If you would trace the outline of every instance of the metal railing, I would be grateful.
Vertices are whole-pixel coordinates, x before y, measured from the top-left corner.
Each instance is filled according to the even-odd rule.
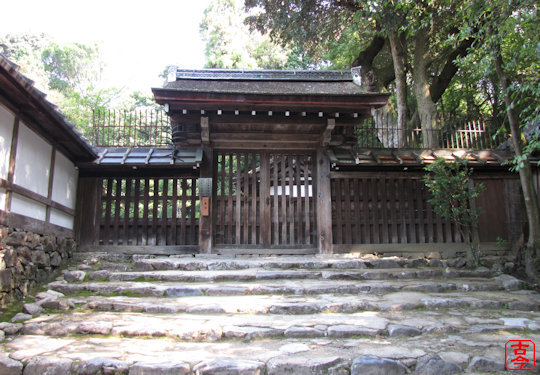
[[[417,127],[410,129],[404,129],[396,127],[396,120],[391,114],[382,115],[378,114],[374,117],[366,120],[355,127],[355,132],[357,139],[356,148],[390,149],[403,148],[423,149],[428,148],[469,149],[494,149],[505,141],[496,134],[496,130],[483,121],[471,121],[459,124],[451,123],[444,124],[440,129],[432,129],[428,130]],[[183,126],[193,126],[187,125],[172,126],[170,118],[165,112],[153,110],[139,111],[105,110],[93,112],[93,121],[89,137],[93,145],[99,147],[167,147],[181,140]]]
[[[479,121],[471,121],[460,124],[447,125],[440,129],[430,129],[428,130],[417,127],[410,129],[399,128],[395,126],[395,122],[389,121],[385,122],[377,121],[372,118],[357,126],[355,130],[358,148],[373,148],[377,149],[388,148],[411,148],[420,149],[427,148],[460,149],[493,149],[503,143],[504,139],[497,135],[495,130],[488,126],[487,122]]]
[[[103,111],[93,111],[91,138],[91,142],[94,146],[101,147],[162,147],[172,145],[171,130],[171,122],[169,116],[162,111],[151,110],[141,111],[105,110]]]

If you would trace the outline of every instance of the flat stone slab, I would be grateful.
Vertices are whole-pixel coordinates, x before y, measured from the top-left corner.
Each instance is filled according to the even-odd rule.
[[[129,367],[129,371],[143,363],[151,364],[169,362],[174,357],[174,363],[188,365],[192,369],[199,365],[205,366],[215,360],[227,358],[240,362],[246,360],[245,354],[249,352],[249,361],[264,363],[267,373],[277,373],[287,368],[295,368],[301,374],[320,370],[322,374],[328,373],[341,374],[343,369],[350,370],[356,357],[376,357],[414,366],[423,357],[430,353],[439,352],[442,357],[449,345],[453,346],[454,356],[469,357],[465,367],[481,372],[498,365],[504,357],[504,345],[507,339],[505,335],[496,334],[466,335],[459,336],[429,337],[418,340],[400,338],[383,340],[377,339],[302,339],[261,340],[245,342],[241,341],[233,341],[220,343],[182,342],[167,338],[153,339],[77,337],[68,339],[38,336],[20,336],[8,343],[3,344],[10,352],[10,359],[28,365],[34,358],[41,357],[57,358],[58,363],[74,361],[82,364],[103,365],[106,358],[112,365]],[[526,336],[516,335],[514,339],[528,339],[539,342],[540,334],[527,334]],[[302,350],[298,352],[282,350],[288,347]]]
[[[97,271],[88,273],[88,280],[111,281],[132,281],[136,280],[159,281],[190,282],[204,282],[233,280],[238,281],[273,280],[296,279],[350,280],[394,280],[440,278],[490,277],[493,273],[484,271],[454,270],[449,270],[437,268],[402,268],[354,269],[331,269],[327,270],[313,269],[286,269],[268,270],[264,268],[244,268],[246,269],[202,270],[187,271],[175,269],[169,270],[136,271],[126,272]],[[498,280],[494,280],[500,289],[513,290],[507,284]],[[65,281],[83,281],[70,278]]]
[[[103,312],[77,312],[69,314],[55,314],[43,315],[25,322],[22,330],[24,334],[33,335],[69,336],[74,334],[111,335],[131,337],[173,337],[181,340],[204,341],[214,341],[230,339],[260,339],[284,336],[290,338],[303,338],[326,337],[334,339],[357,337],[375,337],[388,336],[392,338],[436,335],[471,332],[475,333],[494,332],[506,332],[510,328],[503,323],[507,320],[518,319],[516,311],[476,310],[469,312],[465,310],[457,310],[450,313],[445,311],[398,311],[374,312],[369,311],[349,314],[314,314],[292,315],[262,314],[208,314],[194,313],[170,314]],[[540,316],[539,312],[522,312],[521,320],[529,323],[520,330],[532,330],[534,323]],[[401,325],[404,321],[409,325]]]
[[[383,294],[400,291],[423,292],[436,293],[456,291],[466,292],[483,291],[499,291],[503,289],[499,284],[490,279],[468,279],[450,279],[446,281],[434,280],[367,280],[361,281],[300,279],[296,280],[267,280],[263,283],[258,283],[237,281],[233,283],[222,281],[217,284],[209,282],[196,282],[184,283],[157,281],[142,281],[136,282],[130,281],[70,283],[55,281],[46,286],[54,291],[59,291],[66,294],[74,294],[84,292],[90,292],[106,295],[128,293],[135,295],[168,296],[211,295],[209,296],[230,295],[293,294],[308,294],[312,295],[332,293],[351,294],[367,293],[372,294]]]

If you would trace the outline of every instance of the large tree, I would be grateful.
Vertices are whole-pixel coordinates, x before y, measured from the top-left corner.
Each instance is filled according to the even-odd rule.
[[[249,17],[249,23],[261,32],[267,30],[273,38],[284,43],[299,42],[315,55],[322,56],[322,51],[348,35],[351,29],[364,30],[369,27],[370,42],[365,41],[356,57],[351,61],[353,65],[362,65],[366,79],[374,73],[379,87],[395,80],[399,126],[405,129],[407,121],[420,121],[423,131],[423,147],[437,148],[437,113],[435,105],[449,85],[457,71],[456,58],[465,54],[475,38],[460,39],[460,21],[456,16],[463,2],[449,0],[442,2],[429,1],[415,2],[398,0],[382,2],[369,0],[364,1],[354,0],[246,0],[246,7],[259,12]],[[384,50],[389,45],[391,53],[391,75],[388,70],[388,64],[378,64],[380,69],[375,69],[374,59]],[[412,82],[412,89],[415,95],[416,107],[412,116],[408,116],[408,81]]]
[[[200,32],[203,40],[206,44],[205,51],[207,68],[252,69],[260,68],[271,69],[280,69],[286,67],[288,60],[289,50],[271,41],[269,37],[257,31],[251,33],[244,21],[246,17],[242,0],[213,0],[205,11],[200,26]]]
[[[525,249],[525,266],[528,277],[535,278],[540,267],[540,209],[534,187],[530,162],[531,154],[540,152],[540,108],[538,101],[540,94],[540,25],[538,21],[538,4],[533,0],[518,0],[510,2],[499,0],[472,2],[463,10],[462,15],[466,25],[477,24],[477,20],[481,20],[479,31],[476,37],[480,40],[476,45],[470,60],[461,63],[474,63],[477,72],[486,77],[495,76],[498,82],[496,95],[499,95],[504,104],[507,120],[507,127],[501,129],[509,135],[514,153],[514,169],[519,172],[528,221],[528,237]],[[470,30],[465,28],[464,35]]]

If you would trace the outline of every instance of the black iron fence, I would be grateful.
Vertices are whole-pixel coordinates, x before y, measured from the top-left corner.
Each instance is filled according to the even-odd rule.
[[[473,121],[458,123],[438,124],[435,129],[424,129],[419,126],[408,128],[400,128],[396,126],[397,121],[393,115],[386,113],[378,112],[374,117],[360,123],[355,128],[358,148],[410,148],[493,149],[500,145],[505,140],[496,134],[496,129],[483,121]],[[153,110],[133,111],[105,110],[107,111],[93,111],[93,122],[90,137],[91,143],[98,147],[163,147],[171,145],[178,140],[178,135],[174,133],[170,118],[165,112]]]
[[[172,144],[171,130],[171,122],[169,117],[165,112],[153,110],[141,111],[106,110],[102,111],[93,111],[93,120],[91,136],[91,142],[94,146],[101,147],[160,147],[167,146]]]

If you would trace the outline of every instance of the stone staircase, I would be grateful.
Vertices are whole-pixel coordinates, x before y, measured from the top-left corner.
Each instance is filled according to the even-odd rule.
[[[98,253],[78,253],[75,265],[67,269],[62,277],[51,283],[9,323],[0,323],[0,339],[5,336],[0,354],[0,374],[128,374],[132,375],[209,374],[409,374],[499,373],[505,371],[505,343],[509,340],[531,340],[540,345],[540,294],[524,289],[521,282],[492,268],[471,270],[448,267],[459,265],[458,260],[388,258],[341,256],[224,257],[207,255],[168,257],[133,256]],[[538,364],[531,373],[540,373]]]

